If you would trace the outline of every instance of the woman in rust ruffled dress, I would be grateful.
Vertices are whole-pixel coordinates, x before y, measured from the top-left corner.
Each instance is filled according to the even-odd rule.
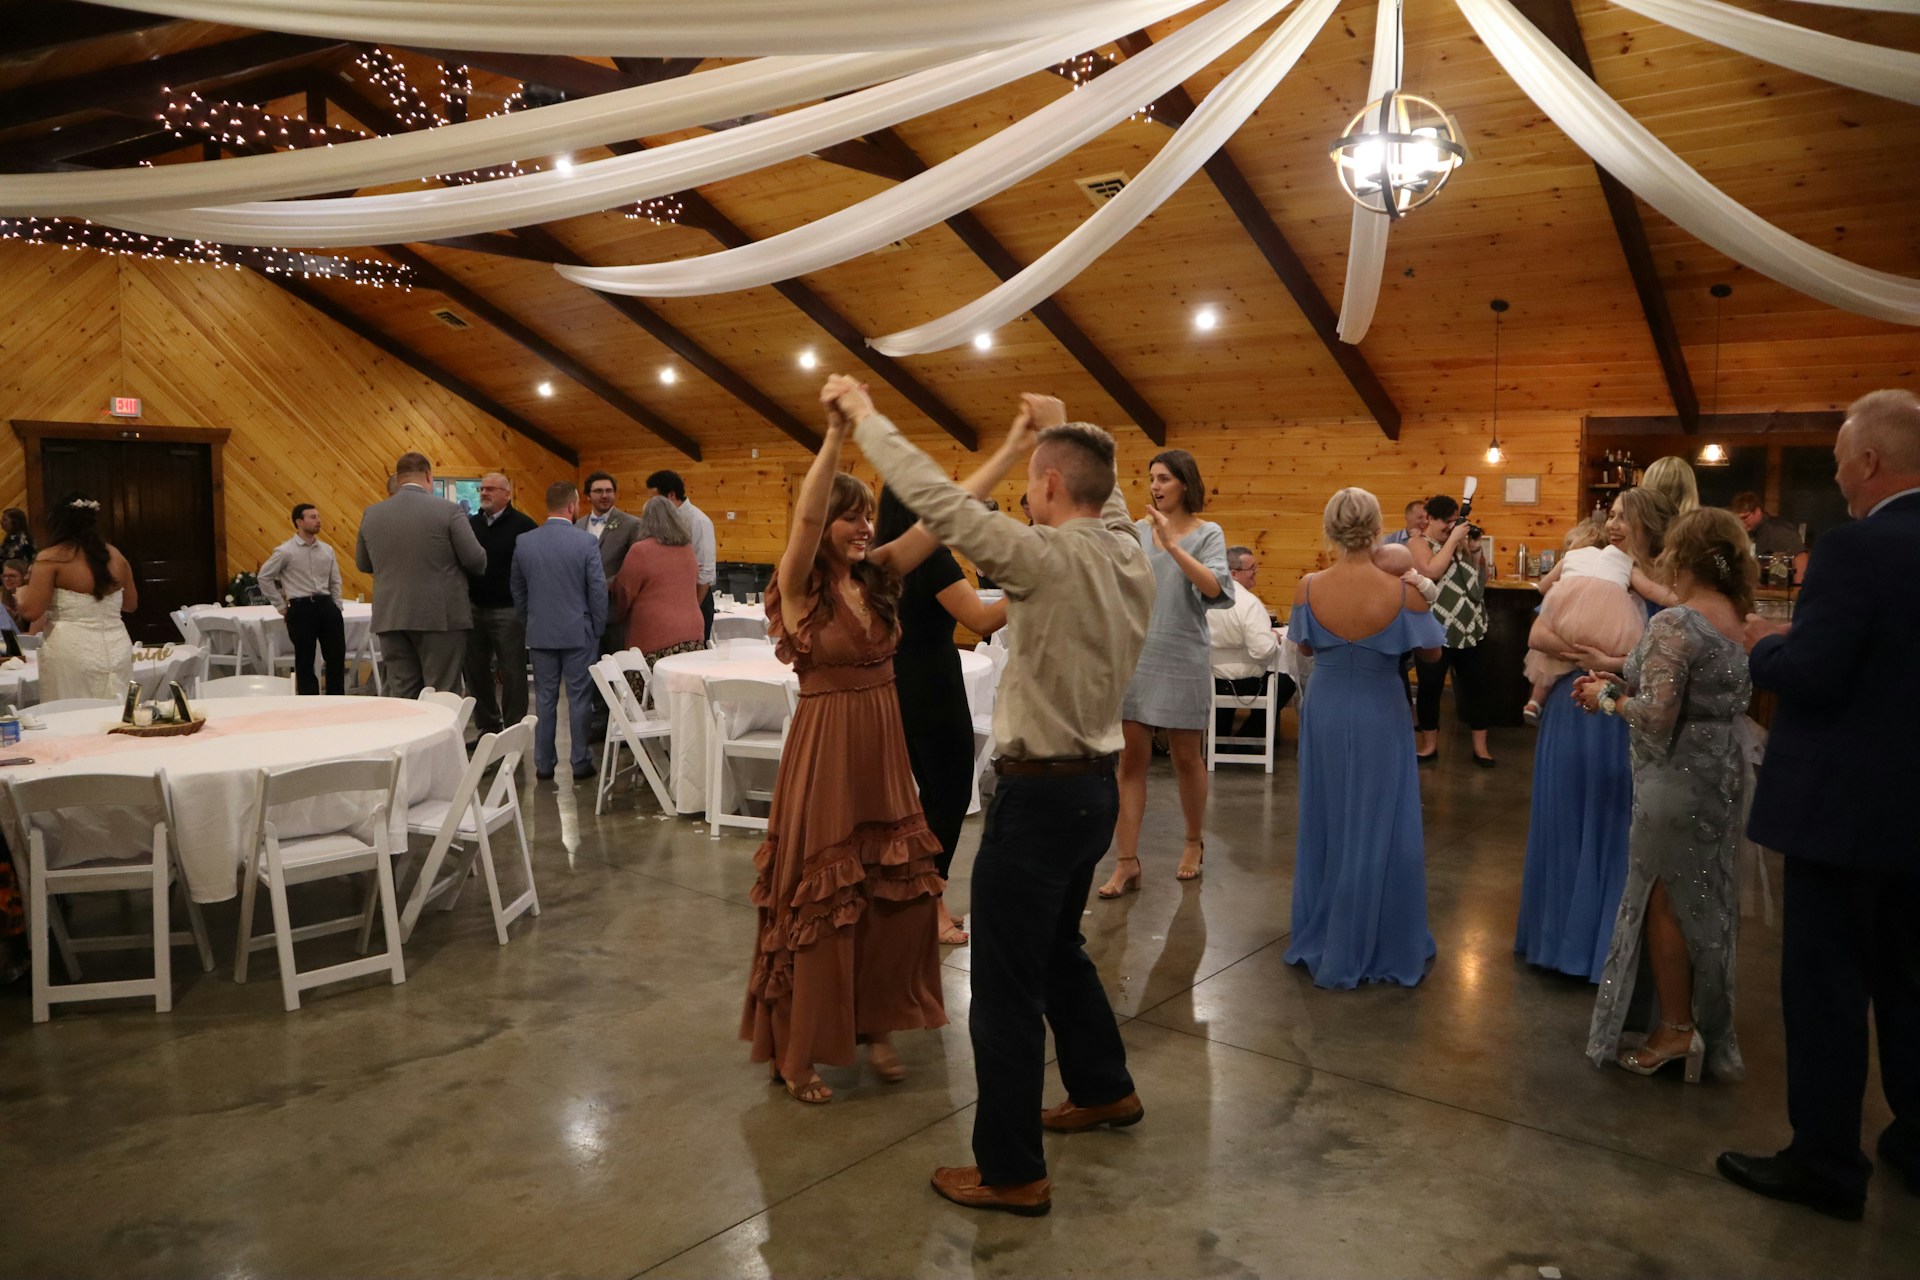
[[[921,525],[870,554],[874,497],[862,482],[836,470],[848,423],[834,405],[842,394],[865,395],[860,383],[836,376],[821,394],[829,413],[825,441],[799,492],[790,539],[766,599],[769,634],[801,680],[799,705],[780,762],[765,842],[757,853],[753,900],[759,911],[758,939],[741,1027],[755,1062],[771,1061],[773,1076],[799,1101],[824,1104],[832,1097],[815,1064],[852,1065],[857,1042],[868,1044],[868,1061],[883,1080],[897,1083],[905,1074],[890,1042],[892,1032],[945,1026],[937,934],[937,902],[945,885],[933,862],[941,847],[924,819],[908,757],[893,674],[901,580],[938,546]],[[998,455],[964,484],[978,496],[990,490],[1011,464]]]

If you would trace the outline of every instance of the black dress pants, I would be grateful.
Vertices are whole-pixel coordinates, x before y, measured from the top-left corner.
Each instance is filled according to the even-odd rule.
[[[1432,663],[1416,659],[1418,679],[1417,704],[1417,727],[1425,733],[1438,730],[1443,688],[1448,671],[1452,671],[1457,711],[1472,730],[1488,730],[1491,721],[1490,688],[1486,673],[1485,649],[1477,645],[1464,648],[1446,647]]]
[[[291,599],[287,604],[285,623],[294,654],[294,676],[297,695],[317,695],[321,686],[315,672],[315,650],[317,645],[325,664],[325,693],[336,696],[344,694],[345,664],[345,632],[341,610],[328,595]]]
[[[716,613],[715,591],[711,586],[700,600],[700,608],[703,619],[704,631],[703,640],[711,641]]]
[[[1111,773],[1065,777],[1001,775],[986,817],[985,832],[972,872],[972,947],[970,1035],[975,1057],[978,1099],[972,1146],[983,1184],[1022,1184],[1047,1176],[1040,1119],[1045,1073],[1045,1030],[1051,1025],[1061,1078],[1070,1098],[1079,1106],[1110,1105],[1134,1091],[1120,1035],[1097,970],[1085,949],[1080,927],[1096,867],[1110,844],[1118,813],[1117,781]]]
[[[1803,1168],[1838,1190],[1864,1194],[1872,1167],[1861,1146],[1862,1110],[1868,1072],[1868,1013],[1871,1006],[1877,1032],[1882,1086],[1895,1119],[1887,1138],[1908,1165],[1920,1164],[1920,875],[1849,867],[1789,856],[1785,859],[1782,983],[1787,1059],[1788,1112],[1794,1133],[1789,1152]]]

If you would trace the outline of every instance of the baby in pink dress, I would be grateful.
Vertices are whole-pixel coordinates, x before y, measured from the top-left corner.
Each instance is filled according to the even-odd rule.
[[[1631,650],[1646,627],[1647,616],[1639,598],[1663,605],[1673,602],[1673,594],[1639,569],[1630,555],[1619,547],[1594,545],[1595,530],[1583,525],[1570,540],[1577,542],[1539,585],[1544,599],[1531,631],[1523,670],[1532,685],[1532,697],[1522,712],[1527,723],[1537,725],[1541,706],[1556,681],[1579,664],[1557,655],[1585,646],[1610,654],[1623,655]]]

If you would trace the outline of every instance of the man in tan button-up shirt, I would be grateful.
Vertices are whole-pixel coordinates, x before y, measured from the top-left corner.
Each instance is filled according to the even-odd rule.
[[[1113,759],[1122,744],[1120,705],[1144,642],[1155,591],[1152,573],[1116,485],[1113,438],[1095,426],[1068,424],[1060,401],[1028,394],[1008,446],[1020,448],[1040,430],[1027,470],[1031,528],[984,508],[896,430],[852,379],[835,378],[824,392],[854,424],[854,442],[934,535],[965,555],[1006,590],[1010,652],[993,715],[1000,777],[974,867],[971,1033],[980,1096],[972,1142],[977,1166],[936,1170],[934,1189],[957,1204],[1033,1215],[1051,1206],[1041,1133],[1134,1123],[1143,1115],[1111,1010],[1078,928],[1096,866],[1109,847],[1119,807]],[[1068,1101],[1042,1114],[1045,1024],[1051,1023]]]

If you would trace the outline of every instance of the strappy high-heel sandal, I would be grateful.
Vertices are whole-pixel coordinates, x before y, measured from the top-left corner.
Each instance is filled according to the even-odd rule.
[[[1136,891],[1140,888],[1142,876],[1139,859],[1135,857],[1120,857],[1114,876],[1097,890],[1097,896],[1104,900],[1114,900],[1126,893]],[[1122,870],[1128,863],[1132,863],[1133,869],[1130,875],[1121,875]]]
[[[1176,879],[1183,881],[1190,881],[1200,879],[1203,871],[1204,849],[1204,839],[1200,839],[1186,842],[1197,847],[1199,851],[1199,855],[1190,866],[1186,862],[1183,848],[1183,857],[1180,865],[1176,872]]]
[[[1616,1058],[1618,1065],[1634,1074],[1649,1077],[1654,1076],[1671,1063],[1684,1062],[1684,1078],[1687,1083],[1699,1084],[1703,1074],[1705,1045],[1703,1038],[1692,1023],[1669,1023],[1662,1024],[1669,1031],[1690,1033],[1689,1043],[1684,1050],[1662,1053],[1642,1047],[1621,1053]]]
[[[783,1078],[776,1064],[770,1064],[770,1083],[782,1085],[791,1097],[800,1102],[817,1105],[831,1102],[833,1095],[832,1090],[816,1073],[808,1080],[797,1084]]]

